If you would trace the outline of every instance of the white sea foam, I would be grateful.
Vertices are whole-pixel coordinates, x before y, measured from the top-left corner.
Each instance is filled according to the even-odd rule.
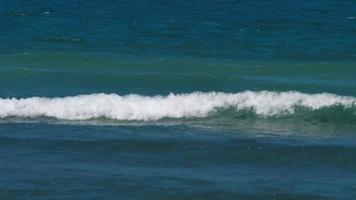
[[[14,98],[0,99],[0,118],[13,117],[53,117],[58,119],[71,120],[84,120],[102,117],[117,120],[158,120],[164,118],[191,118],[206,117],[212,112],[218,109],[229,108],[233,108],[237,110],[252,109],[257,115],[266,116],[275,116],[289,114],[294,114],[296,106],[302,106],[314,110],[335,105],[341,105],[347,107],[356,106],[356,98],[325,93],[317,94],[308,94],[297,92],[276,92],[262,91],[258,92],[246,91],[245,92],[233,93],[210,92],[208,93],[196,92],[188,94],[171,94],[167,96],[143,96],[134,94],[122,96],[114,94],[100,94],[82,95],[70,97],[56,98],[51,98],[35,97],[18,99]]]

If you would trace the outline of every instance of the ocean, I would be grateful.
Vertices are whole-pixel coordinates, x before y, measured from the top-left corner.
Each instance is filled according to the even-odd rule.
[[[174,1],[152,0],[69,0],[27,1],[0,0],[0,199],[128,199],[192,199],[254,199],[258,200],[273,199],[329,199],[352,200],[356,197],[356,0],[281,1],[277,0],[192,0]]]

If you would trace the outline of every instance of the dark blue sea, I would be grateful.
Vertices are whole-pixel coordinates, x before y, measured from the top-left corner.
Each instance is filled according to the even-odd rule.
[[[161,0],[50,0],[44,1],[0,0],[0,199],[9,200],[121,199],[126,200],[146,199],[159,200],[237,199],[258,200],[309,200],[356,200],[356,0],[350,0],[202,0],[165,1]]]

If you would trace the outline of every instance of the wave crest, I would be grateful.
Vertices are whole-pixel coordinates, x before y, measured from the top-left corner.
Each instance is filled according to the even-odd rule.
[[[104,118],[116,120],[129,121],[135,120],[142,121],[148,121],[159,120],[165,118],[203,118],[208,116],[219,110],[229,109],[233,109],[237,111],[246,110],[250,110],[259,116],[263,117],[292,115],[301,107],[311,111],[311,112],[322,109],[335,106],[340,106],[346,109],[356,106],[356,98],[326,93],[316,94],[307,94],[293,91],[283,92],[259,91],[260,92],[246,91],[237,93],[209,92],[205,93],[201,92],[195,92],[187,94],[171,94],[167,96],[144,96],[133,94],[122,96],[115,94],[99,94],[81,95],[69,97],[56,98],[34,97],[17,99],[13,98],[0,99],[0,118],[15,117],[51,117],[63,120],[85,120],[99,118]]]

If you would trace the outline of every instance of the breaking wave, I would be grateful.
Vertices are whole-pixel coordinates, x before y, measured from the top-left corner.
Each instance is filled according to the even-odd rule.
[[[166,96],[144,96],[133,94],[121,96],[116,94],[94,94],[52,98],[38,97],[22,98],[18,99],[14,98],[0,98],[0,118],[18,117],[25,118],[48,117],[63,120],[85,120],[101,118],[123,121],[153,121],[168,118],[174,119],[183,118],[202,118],[223,115],[225,110],[233,110],[233,113],[249,113],[256,117],[264,117],[262,118],[293,116],[302,114],[307,115],[314,114],[318,115],[322,114],[331,119],[338,114],[346,114],[345,118],[356,118],[356,97],[342,96],[327,93],[313,94],[308,94],[294,91],[284,92],[258,91],[260,92],[247,91],[236,93],[210,92],[195,92],[187,94],[170,94]],[[319,112],[325,110],[328,112]]]

